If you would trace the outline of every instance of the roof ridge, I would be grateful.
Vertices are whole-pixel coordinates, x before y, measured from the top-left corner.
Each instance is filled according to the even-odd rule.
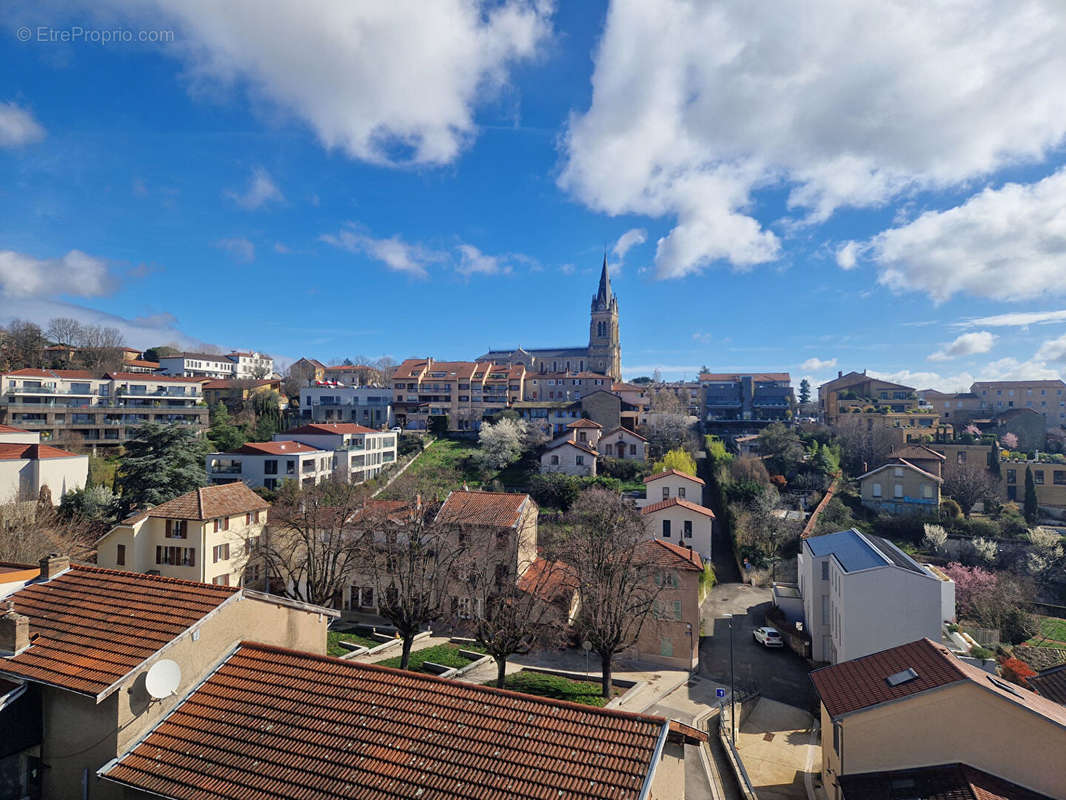
[[[146,580],[154,582],[185,586],[201,590],[206,589],[214,589],[222,591],[229,590],[228,594],[234,594],[241,591],[242,587],[230,586],[230,587],[208,584],[202,582],[153,574],[106,568],[91,564],[81,564],[71,563],[71,570],[78,570],[99,573],[140,580]]]

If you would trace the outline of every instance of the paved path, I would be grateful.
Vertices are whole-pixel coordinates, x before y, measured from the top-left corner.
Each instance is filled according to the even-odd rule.
[[[759,800],[807,800],[806,776],[808,768],[820,770],[821,760],[820,746],[812,741],[813,716],[792,706],[762,698],[738,730],[737,748]]]

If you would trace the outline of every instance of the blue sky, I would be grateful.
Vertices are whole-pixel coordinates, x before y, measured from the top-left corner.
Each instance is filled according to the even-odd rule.
[[[431,355],[444,359],[473,358],[491,347],[581,345],[604,247],[609,253],[621,309],[624,373],[693,377],[699,368],[787,370],[818,382],[841,370],[864,368],[918,385],[957,389],[975,378],[1051,377],[1066,365],[1066,102],[1060,89],[1066,13],[1057,2],[1030,2],[1024,15],[990,2],[962,11],[928,5],[904,14],[890,4],[822,2],[765,14],[758,4],[476,2],[405,3],[253,3],[239,0],[217,9],[212,3],[16,4],[0,33],[0,320],[67,316],[119,326],[137,347],[170,342],[259,349],[286,359]],[[94,33],[132,36],[134,41],[83,41]],[[144,31],[173,37],[166,43],[136,41]]]

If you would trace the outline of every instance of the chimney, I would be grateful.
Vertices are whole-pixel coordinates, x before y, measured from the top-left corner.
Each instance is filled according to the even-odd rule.
[[[29,618],[14,611],[14,603],[9,600],[6,612],[0,615],[0,656],[14,656],[28,648],[30,643],[29,636]]]
[[[842,370],[838,370],[838,378],[842,378],[843,374]]]
[[[70,568],[70,560],[68,556],[53,553],[39,560],[39,563],[41,580],[48,581]]]

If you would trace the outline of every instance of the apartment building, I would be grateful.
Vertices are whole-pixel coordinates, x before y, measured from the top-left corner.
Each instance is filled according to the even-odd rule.
[[[376,477],[383,469],[397,460],[397,447],[398,437],[395,432],[376,430],[353,423],[311,423],[273,436],[275,442],[298,442],[322,450],[332,451],[334,475],[337,479],[353,483],[359,483]]]
[[[371,428],[392,427],[392,389],[386,387],[368,386],[353,386],[333,383],[319,382],[300,388],[300,415],[303,420],[317,422],[351,422]]]
[[[1047,428],[1066,428],[1066,384],[1060,379],[1017,381],[978,381],[971,385],[970,392],[978,397],[980,408],[995,412],[1016,408],[1029,408],[1042,415]]]
[[[250,442],[235,450],[208,454],[205,459],[208,480],[213,484],[230,484],[241,481],[248,486],[275,490],[288,480],[296,481],[302,486],[313,486],[331,479],[334,474],[334,453],[294,441],[274,441],[270,442]]]
[[[1020,503],[1024,502],[1025,492],[1026,470],[1031,471],[1039,507],[1060,518],[1066,506],[1066,464],[1047,461],[1021,460],[1003,460],[1000,465],[1003,481],[999,484],[1002,500]]]
[[[705,421],[738,420],[783,420],[788,419],[795,404],[790,375],[786,373],[704,373],[699,376],[700,397],[699,402]]]
[[[278,394],[278,406],[280,411],[288,407],[288,399],[282,391],[282,379],[238,379],[204,380],[201,384],[205,402],[212,408],[219,402],[230,408],[239,407],[251,399],[254,394],[274,392]]]
[[[963,421],[955,424],[962,426],[968,422],[972,412],[979,410],[981,406],[979,397],[971,392],[957,393],[946,393],[931,389],[916,391],[920,406],[931,408],[942,419],[947,422],[954,422],[957,418]]]
[[[52,556],[35,565],[19,565],[21,580],[0,585],[4,606],[0,621],[0,759],[5,797],[113,800],[134,796],[119,784],[99,781],[95,773],[128,751],[168,716],[245,640],[320,654],[325,652],[327,622],[336,612],[245,589],[69,563],[66,557]],[[162,671],[171,680],[165,691],[149,694],[146,676]]]
[[[47,487],[54,505],[59,505],[64,494],[84,487],[88,474],[88,456],[75,454],[52,446],[40,444],[40,434],[0,424],[0,504],[37,501],[43,488]]]
[[[850,530],[804,539],[798,559],[798,589],[802,597],[805,628],[811,639],[813,660],[837,664],[924,637],[939,640],[944,623],[955,618],[954,583],[936,568],[921,565],[886,539]]]
[[[487,362],[440,362],[427,358],[406,360],[396,368],[392,379],[394,416],[397,424],[403,428],[426,429],[431,417],[446,417],[451,430],[478,430],[484,418],[500,412],[523,399],[526,370],[523,364],[502,366]]]
[[[124,444],[130,437],[135,427],[145,422],[173,423],[193,426],[199,433],[207,428],[209,411],[203,400],[201,382],[195,379],[121,372],[107,373],[100,377],[83,370],[48,370],[24,369],[0,374],[0,422],[39,433],[42,442],[72,446],[99,446]]]
[[[268,355],[252,351],[231,351],[226,357],[235,365],[233,377],[239,380],[256,380],[269,378],[274,375],[274,360]]]
[[[264,576],[262,560],[256,557],[256,547],[268,521],[269,503],[249,489],[244,483],[236,482],[200,488],[169,501],[134,514],[117,524],[97,542],[97,564],[104,568],[161,575],[165,577],[224,586],[258,586]]]
[[[190,377],[200,377],[216,379],[237,379],[246,380],[270,378],[274,372],[274,363],[272,358],[264,354],[251,351],[234,351],[226,355],[202,353],[181,353],[160,358],[160,368],[163,373],[168,375]]]
[[[589,372],[531,374],[526,376],[524,383],[523,401],[564,401],[579,400],[585,395],[598,390],[611,390],[614,382],[606,375]]]
[[[819,410],[823,421],[830,426],[835,425],[842,414],[870,408],[903,414],[919,407],[920,401],[916,390],[912,387],[868,376],[865,372],[838,373],[838,377],[818,387]]]
[[[898,457],[858,477],[862,504],[872,510],[892,514],[935,513],[940,503],[940,489],[943,479],[935,472],[928,471],[902,457]]]
[[[867,800],[885,798],[1009,798],[1013,800],[1042,800],[1066,797],[1066,770],[1062,769],[1062,753],[1066,751],[1066,707],[961,660],[935,641],[926,637],[814,672],[810,676],[821,699],[822,779],[829,800]]]
[[[555,435],[564,432],[568,424],[582,417],[581,406],[579,402],[573,401],[522,401],[512,404],[511,409],[517,413],[521,419],[550,435]]]

